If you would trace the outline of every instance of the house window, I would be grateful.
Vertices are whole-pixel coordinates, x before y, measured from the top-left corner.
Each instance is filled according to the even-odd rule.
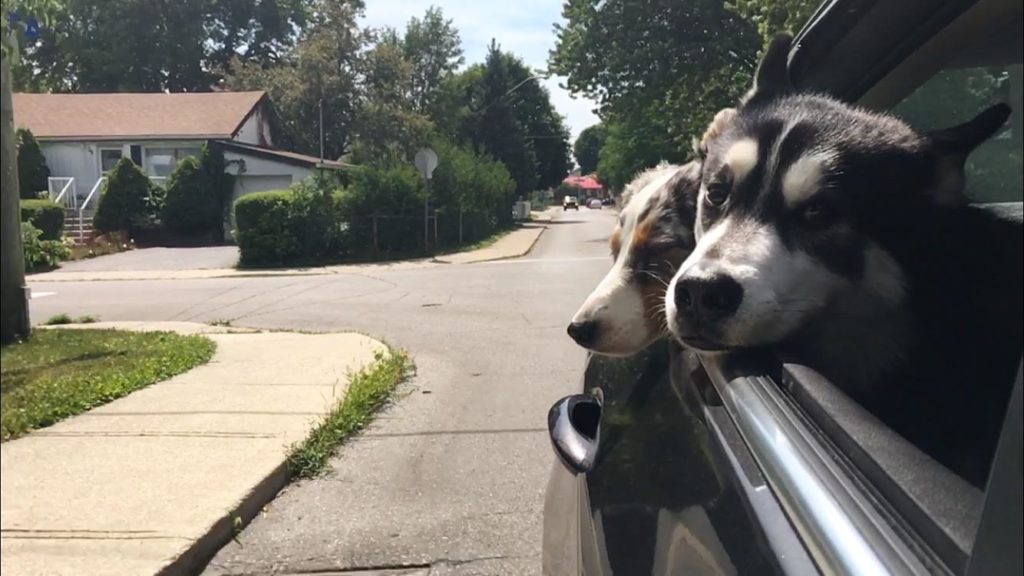
[[[111,171],[122,157],[122,148],[104,148],[99,150],[100,158],[100,163],[101,173],[105,174]]]
[[[185,158],[189,156],[199,157],[200,148],[190,147],[186,148],[148,148],[145,150],[146,166],[148,175],[155,177],[169,177],[178,163]]]

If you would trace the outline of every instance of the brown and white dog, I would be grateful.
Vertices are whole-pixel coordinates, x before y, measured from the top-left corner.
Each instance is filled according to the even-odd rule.
[[[664,163],[639,174],[625,189],[623,195],[624,204],[609,242],[613,260],[612,268],[579,309],[568,326],[568,333],[580,345],[601,355],[626,356],[640,351],[667,333],[664,312],[665,290],[677,268],[694,248],[693,224],[695,217],[695,204],[700,182],[700,162],[692,162],[682,166]]]

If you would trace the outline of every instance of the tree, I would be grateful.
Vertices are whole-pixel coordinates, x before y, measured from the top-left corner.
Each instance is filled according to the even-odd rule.
[[[154,2],[150,0],[61,0],[53,28],[43,30],[38,38],[26,46],[24,62],[16,69],[15,77],[20,89],[83,92],[137,91],[206,91],[220,81],[227,66],[234,57],[264,67],[276,61],[296,40],[296,32],[305,25],[312,10],[312,0],[182,0],[174,2]]]
[[[412,75],[410,88],[413,105],[417,111],[423,112],[429,107],[435,94],[443,82],[453,74],[464,61],[459,33],[450,19],[445,19],[440,8],[431,6],[422,19],[414,18],[410,19],[401,43],[405,58],[412,65]]]
[[[193,157],[189,157],[178,163],[168,181],[166,197],[162,212],[163,223],[169,230],[184,234],[201,235],[216,231],[222,225],[220,192],[216,190],[197,159]]]
[[[569,90],[599,100],[602,118],[609,124],[609,140],[612,123],[618,123],[622,134],[641,134],[654,129],[659,149],[667,134],[674,156],[686,156],[692,137],[701,134],[717,110],[734,104],[747,88],[761,42],[755,26],[743,16],[728,8],[723,0],[695,0],[683,2],[638,3],[634,0],[609,0],[597,5],[591,0],[567,0],[562,11],[567,24],[556,26],[557,43],[549,58],[550,71],[566,76]],[[655,154],[628,153],[624,141],[604,163],[631,158],[638,162]],[[617,177],[644,166],[616,167]],[[650,143],[637,140],[627,144],[651,148]],[[648,118],[639,118],[636,111],[642,111]]]
[[[574,144],[573,151],[574,156],[582,174],[590,174],[596,171],[598,163],[600,151],[604,144],[606,137],[606,130],[604,124],[597,124],[584,129],[580,134]]]
[[[279,145],[296,151],[319,155],[319,106],[323,107],[324,156],[337,159],[348,152],[360,91],[358,71],[360,54],[366,44],[366,35],[357,27],[356,19],[362,11],[362,1],[332,2],[324,0],[316,4],[311,24],[300,38],[294,49],[284,56],[278,64],[268,68],[236,58],[231,63],[225,81],[227,87],[234,90],[265,89],[274,103],[277,114]]]
[[[39,198],[39,193],[48,189],[48,179],[50,172],[39,144],[29,129],[18,129],[16,133],[17,149],[17,162],[20,194],[20,198]]]
[[[515,194],[526,197],[536,188],[538,167],[532,143],[507,98],[516,86],[516,76],[509,58],[498,47],[496,43],[492,41],[484,66],[481,82],[482,101],[486,103],[475,115],[476,120],[471,137],[476,150],[491,156],[505,164],[516,184]]]
[[[365,55],[360,64],[363,81],[361,104],[356,116],[355,131],[360,146],[359,153],[354,159],[358,163],[386,164],[410,158],[427,140],[432,129],[432,125],[428,117],[417,112],[413,96],[413,66],[404,56],[401,46],[394,34],[385,34],[381,40]]]
[[[657,121],[657,115],[641,110],[631,114],[623,114],[608,123],[605,143],[600,152],[597,170],[600,180],[613,189],[621,190],[639,171],[654,166],[662,161],[675,162],[682,162],[689,155],[681,150],[663,124]]]
[[[134,229],[145,219],[148,209],[147,200],[151,192],[151,184],[148,178],[130,158],[121,158],[110,173],[99,201],[94,219],[96,229],[102,231],[117,231]]]

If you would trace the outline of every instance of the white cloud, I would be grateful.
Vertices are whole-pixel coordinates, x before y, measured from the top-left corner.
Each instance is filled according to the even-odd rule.
[[[492,38],[504,49],[521,57],[528,66],[545,69],[548,53],[555,45],[554,23],[561,21],[561,2],[557,0],[505,0],[500,2],[476,0],[367,0],[364,24],[372,27],[391,26],[401,30],[412,16],[420,17],[431,5],[438,6],[459,30],[467,64],[482,62]],[[572,97],[567,90],[560,88],[558,79],[551,78],[543,82],[550,92],[553,106],[565,117],[573,139],[585,128],[599,121],[592,111],[597,105],[589,99]]]

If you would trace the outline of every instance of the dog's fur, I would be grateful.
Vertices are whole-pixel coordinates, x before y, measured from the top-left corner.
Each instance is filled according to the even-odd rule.
[[[665,288],[677,267],[692,252],[694,241],[692,227],[700,173],[699,163],[692,162],[682,166],[664,163],[640,174],[623,190],[623,205],[609,242],[614,264],[611,269],[573,317],[568,332],[579,344],[599,354],[622,356],[636,353],[666,334],[663,310]]]
[[[700,146],[704,155],[695,226],[696,247],[675,275],[665,296],[669,330],[684,344],[703,353],[770,346],[787,356],[818,369],[906,436],[972,481],[984,479],[1021,349],[1021,228],[963,204],[963,164],[968,153],[1002,126],[1010,112],[1006,106],[994,106],[966,124],[931,135],[921,135],[896,118],[848,106],[825,96],[792,93],[785,68],[790,38],[781,36],[769,46],[752,89],[736,109],[719,116]]]

